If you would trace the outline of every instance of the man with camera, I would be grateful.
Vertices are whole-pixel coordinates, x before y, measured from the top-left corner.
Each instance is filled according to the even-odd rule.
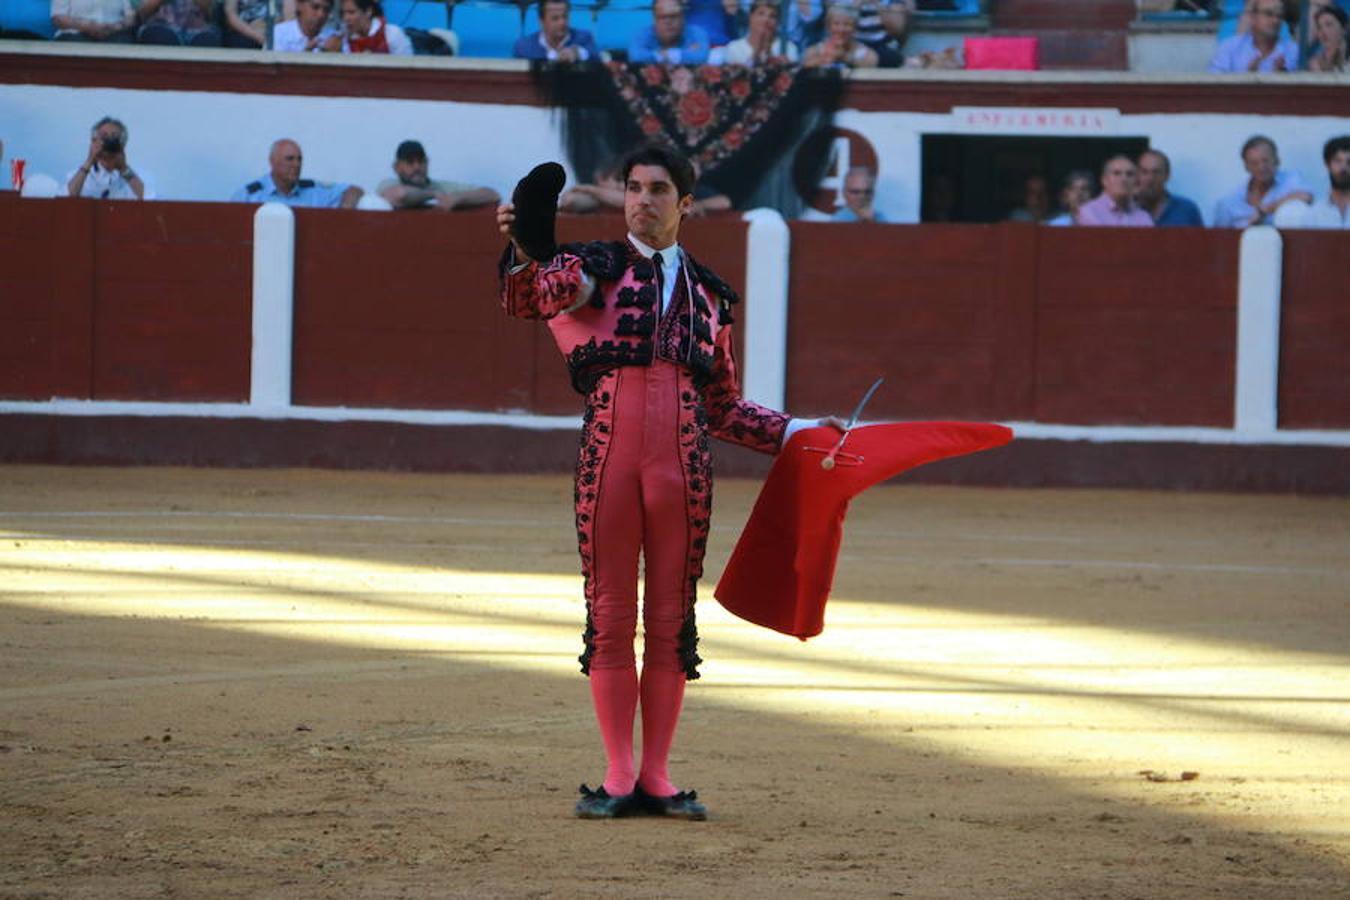
[[[104,199],[154,199],[154,193],[148,190],[145,182],[128,164],[126,154],[128,135],[127,127],[119,120],[106,116],[93,126],[87,160],[67,177],[68,196]]]

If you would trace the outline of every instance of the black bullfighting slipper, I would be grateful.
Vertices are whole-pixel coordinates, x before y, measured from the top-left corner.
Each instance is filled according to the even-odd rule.
[[[707,819],[707,810],[705,805],[698,801],[696,790],[683,791],[668,797],[655,797],[643,791],[641,787],[636,787],[635,792],[639,797],[643,810],[651,815],[695,821],[703,821]]]
[[[577,802],[574,808],[574,813],[578,818],[589,819],[604,819],[624,817],[633,815],[640,811],[640,806],[637,801],[636,793],[615,797],[608,794],[603,786],[593,791],[587,785],[582,784],[579,789],[582,796]]]
[[[511,227],[511,234],[525,254],[537,262],[547,262],[556,255],[555,224],[558,199],[565,183],[565,170],[557,162],[547,162],[537,166],[518,182],[512,196],[515,220]]]

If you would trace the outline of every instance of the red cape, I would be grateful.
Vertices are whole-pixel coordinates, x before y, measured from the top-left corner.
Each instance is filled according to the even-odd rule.
[[[838,440],[839,432],[832,428],[820,427],[799,430],[780,452],[714,593],[725,608],[743,619],[804,640],[823,631],[825,605],[831,587],[849,499],[871,486],[922,464],[1000,446],[1012,440],[1012,430],[997,424],[952,422],[919,422],[859,426],[849,433],[834,469],[822,469],[821,461]],[[862,462],[849,466],[850,456]]]

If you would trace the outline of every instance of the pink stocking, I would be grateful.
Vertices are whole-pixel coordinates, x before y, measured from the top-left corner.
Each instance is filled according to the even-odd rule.
[[[687,676],[682,670],[659,669],[644,665],[641,680],[642,740],[642,759],[639,783],[645,792],[656,797],[668,797],[678,793],[678,789],[669,781],[668,760],[680,715]]]
[[[623,796],[632,792],[635,782],[633,739],[633,727],[639,691],[638,681],[635,667],[613,669],[593,668],[590,673],[590,686],[598,724],[607,756],[607,770],[603,788],[611,796]]]

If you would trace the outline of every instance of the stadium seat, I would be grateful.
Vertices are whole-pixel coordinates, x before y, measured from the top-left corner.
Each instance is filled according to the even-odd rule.
[[[388,21],[403,28],[417,28],[428,31],[435,29],[446,29],[450,20],[450,5],[440,0],[383,0],[382,4]]]
[[[20,37],[27,34],[42,38],[49,39],[55,34],[51,22],[51,0],[3,0],[0,4],[0,32],[5,32],[6,37]]]
[[[626,51],[634,36],[652,24],[651,4],[641,5],[630,3],[610,4],[599,10],[595,33],[597,44],[603,50],[619,50]]]
[[[462,0],[454,5],[451,23],[454,32],[458,35],[461,55],[467,57],[496,58],[510,58],[513,45],[522,33],[522,7],[514,2],[495,2],[491,0]]]

